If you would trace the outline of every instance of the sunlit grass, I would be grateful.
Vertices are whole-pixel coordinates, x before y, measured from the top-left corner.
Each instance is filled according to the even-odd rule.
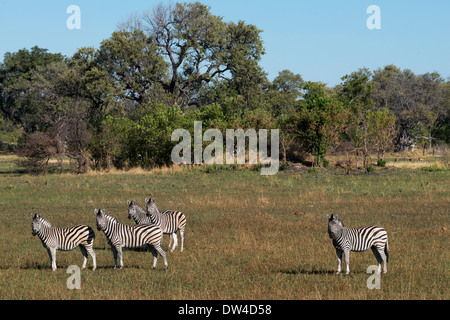
[[[208,174],[200,168],[169,168],[149,172],[140,169],[80,175],[66,173],[41,176],[3,172],[0,177],[0,296],[4,299],[450,299],[448,290],[450,259],[448,250],[450,201],[450,172],[446,170],[435,171],[400,169],[378,171],[374,174],[347,175],[336,171],[300,172],[282,172],[272,177],[263,177],[256,171],[222,171]],[[169,272],[164,272],[162,258],[158,259],[157,270],[151,270],[152,258],[150,252],[124,251],[124,271],[113,270],[113,256],[104,235],[95,228],[94,208],[104,208],[123,223],[134,224],[127,217],[127,200],[135,200],[142,206],[147,195],[155,198],[160,209],[182,210],[187,218],[184,252],[168,253]],[[351,254],[352,275],[348,276],[335,276],[336,261],[335,252],[327,233],[326,216],[330,213],[338,213],[347,226],[380,225],[388,230],[390,245],[390,258],[387,275],[382,277],[382,289],[372,291],[367,288],[367,267],[377,263],[371,251]],[[79,249],[69,252],[57,252],[58,271],[51,272],[49,258],[39,239],[31,235],[30,212],[40,213],[56,226],[67,226],[80,223],[90,225],[96,232],[94,247],[97,257],[98,270],[82,270],[82,290],[67,290],[67,266],[82,264],[82,256]],[[7,167],[9,159],[0,158],[0,166]],[[168,239],[165,235],[163,247],[167,249]],[[93,265],[89,258],[88,267]]]

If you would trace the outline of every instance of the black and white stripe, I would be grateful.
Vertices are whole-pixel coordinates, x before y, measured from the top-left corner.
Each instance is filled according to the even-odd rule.
[[[350,274],[349,261],[351,251],[358,252],[363,252],[371,248],[378,262],[378,273],[381,273],[381,262],[384,266],[384,273],[387,273],[387,265],[389,254],[388,235],[385,229],[374,226],[370,226],[358,228],[345,228],[343,222],[339,220],[338,215],[332,216],[327,216],[329,237],[333,240],[333,244],[336,249],[336,252],[338,260],[338,268],[337,273],[338,275],[341,271],[342,252],[344,255],[346,266],[346,274]]]
[[[128,206],[128,218],[134,220],[136,224],[153,224],[152,219],[151,221],[151,216],[147,214],[146,210],[138,205],[135,201],[131,201],[127,200]],[[162,232],[165,234],[169,234],[169,243],[168,250],[170,250],[170,247],[174,238],[176,238],[176,233],[170,233]],[[171,211],[165,211],[161,214],[170,214],[173,212]],[[177,242],[177,238],[175,241]]]
[[[160,227],[155,225],[136,225],[132,226],[119,223],[114,217],[106,215],[105,210],[100,210],[95,209],[97,228],[105,233],[107,239],[113,251],[115,263],[115,269],[117,266],[117,256],[119,257],[121,270],[123,267],[123,263],[122,248],[137,248],[149,245],[154,258],[153,265],[153,269],[156,269],[157,257],[157,253],[158,251],[163,258],[166,271],[168,267],[165,251],[161,247],[162,237],[163,233]]]
[[[171,236],[169,244],[169,249],[173,239],[174,243],[171,252],[175,250],[178,244],[178,241],[176,233],[180,230],[181,246],[181,253],[184,249],[184,235],[186,224],[186,217],[182,212],[178,211],[171,211],[167,210],[163,212],[160,212],[157,207],[154,199],[145,199],[146,205],[146,212],[152,223],[161,227],[163,233],[172,235]]]
[[[57,269],[56,262],[56,250],[69,251],[74,249],[79,246],[84,258],[82,268],[85,268],[87,263],[88,253],[90,254],[93,260],[93,270],[96,270],[96,257],[93,248],[93,244],[95,237],[95,233],[89,226],[83,225],[79,225],[66,228],[53,228],[50,222],[44,219],[39,214],[31,214],[32,222],[32,232],[33,236],[38,235],[44,247],[46,248],[49,255],[53,271]]]
[[[146,210],[138,205],[135,201],[131,201],[127,200],[128,206],[128,218],[134,220],[136,224],[152,224],[151,220],[149,216],[147,216]]]

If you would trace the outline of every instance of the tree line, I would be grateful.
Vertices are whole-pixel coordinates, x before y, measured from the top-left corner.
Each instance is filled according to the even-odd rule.
[[[176,143],[171,141],[171,133],[180,127],[193,132],[194,121],[203,121],[203,130],[210,128],[225,129],[280,129],[280,148],[282,161],[301,161],[312,155],[316,166],[327,165],[326,156],[332,146],[342,145],[362,159],[364,167],[368,167],[370,154],[376,153],[380,163],[389,151],[403,151],[412,147],[432,148],[439,142],[449,143],[450,82],[436,72],[417,75],[410,70],[390,65],[374,70],[362,68],[342,77],[342,83],[330,89],[325,83],[308,81],[289,70],[282,70],[272,82],[258,62],[265,53],[260,29],[244,22],[224,22],[223,18],[212,14],[208,6],[197,3],[161,4],[141,14],[135,14],[119,25],[117,30],[97,48],[83,47],[70,57],[38,47],[6,53],[0,67],[0,136],[4,142],[18,143],[14,150],[25,159],[23,165],[36,172],[46,171],[50,159],[55,158],[62,162],[66,156],[77,162],[77,172],[85,173],[89,166],[96,169],[141,166],[146,168],[171,164],[171,151]]]

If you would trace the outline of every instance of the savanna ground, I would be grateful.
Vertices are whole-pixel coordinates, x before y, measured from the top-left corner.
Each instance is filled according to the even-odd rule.
[[[370,174],[358,172],[348,175],[338,170],[303,170],[299,172],[280,172],[277,176],[263,177],[256,171],[215,171],[202,168],[119,172],[79,175],[66,173],[34,176],[22,172],[14,163],[16,157],[4,155],[0,157],[0,299],[217,299],[269,300],[301,299],[449,299],[449,254],[450,172],[447,165],[436,165],[432,159],[420,168],[382,168]],[[103,208],[123,223],[135,224],[127,218],[127,200],[136,200],[141,206],[149,193],[155,197],[159,208],[183,211],[188,218],[184,252],[168,253],[169,271],[164,273],[162,258],[158,259],[157,270],[151,270],[152,258],[149,252],[124,251],[124,270],[114,270],[112,253],[104,235],[96,229],[94,208]],[[327,233],[326,216],[330,213],[337,213],[347,226],[378,225],[386,228],[389,234],[390,250],[389,273],[381,278],[381,290],[368,290],[366,268],[377,263],[371,251],[351,254],[351,276],[335,276],[336,254]],[[70,265],[82,265],[82,256],[79,249],[69,252],[57,252],[58,271],[52,273],[48,256],[39,239],[31,235],[30,213],[39,213],[58,227],[82,224],[90,225],[96,232],[94,247],[97,257],[98,270],[91,271],[92,261],[89,256],[88,269],[81,271],[81,290],[69,290],[66,285],[69,275],[65,272]],[[164,237],[164,249],[168,244],[168,236]]]

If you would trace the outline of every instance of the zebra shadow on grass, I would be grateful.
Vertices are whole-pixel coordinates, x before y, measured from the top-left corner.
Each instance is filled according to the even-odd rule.
[[[288,275],[301,275],[299,274],[308,275],[332,275],[336,273],[336,271],[317,268],[315,267],[310,268],[310,269],[302,267],[297,267],[299,268],[289,269],[277,270],[276,273],[280,273]]]

